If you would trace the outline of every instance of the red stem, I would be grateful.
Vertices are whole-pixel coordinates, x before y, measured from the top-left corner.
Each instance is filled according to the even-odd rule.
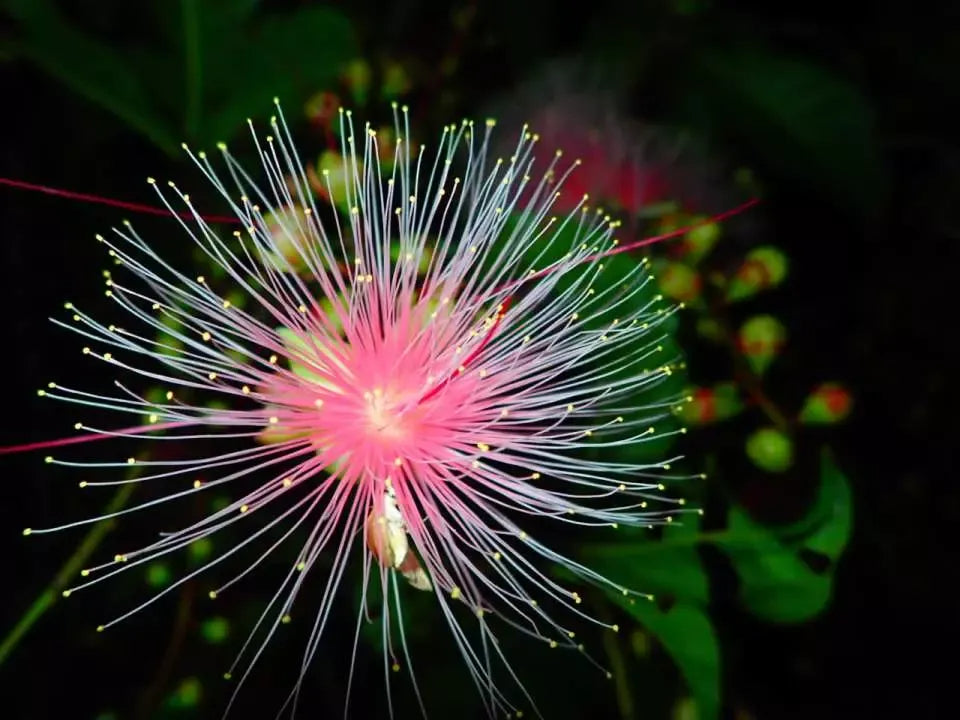
[[[417,404],[419,405],[435,395],[451,381],[455,377],[463,371],[459,368],[466,368],[472,361],[476,359],[489,343],[499,326],[511,302],[511,298],[507,297],[501,304],[498,310],[492,325],[477,347],[473,350],[461,364],[457,371],[452,373],[440,383],[421,397]]]
[[[192,424],[183,422],[170,422],[131,427],[107,433],[90,433],[77,436],[10,446],[0,447],[0,455],[13,454],[88,442],[111,438],[115,438],[119,435],[131,435],[186,426]]]
[[[182,219],[190,220],[194,218],[194,214],[190,212],[172,212],[166,208],[117,200],[90,194],[82,193],[6,178],[0,177],[0,186],[4,186],[51,195],[67,199],[119,208],[142,214],[146,214],[169,217],[173,215]],[[233,216],[209,215],[211,216],[201,216],[206,222],[219,223],[241,224],[241,220]]]

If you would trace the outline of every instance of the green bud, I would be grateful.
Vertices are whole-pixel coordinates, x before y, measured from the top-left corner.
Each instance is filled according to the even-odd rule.
[[[744,261],[731,280],[727,288],[727,300],[732,302],[748,298],[763,290],[777,286],[782,283],[788,272],[788,259],[784,252],[778,248],[771,246],[763,246],[754,249],[748,253]]]
[[[231,498],[221,495],[212,499],[210,503],[211,511],[215,513],[224,509],[231,504]]]
[[[690,697],[685,697],[677,700],[672,713],[672,720],[699,720],[700,715],[696,701]]]
[[[339,109],[342,103],[336,94],[328,91],[322,91],[315,94],[308,99],[304,106],[305,115],[313,122],[332,131],[339,118]]]
[[[168,586],[172,580],[172,573],[168,565],[162,562],[154,562],[149,564],[146,570],[145,577],[147,584],[151,587],[159,589]]]
[[[676,301],[689,303],[697,299],[700,295],[702,288],[702,279],[696,270],[680,262],[661,261],[655,271],[657,280],[664,295]]]
[[[317,174],[319,178],[318,193],[325,199],[344,213],[350,213],[350,204],[347,193],[347,189],[352,181],[352,172],[347,166],[343,158],[337,151],[327,150],[321,154],[317,164]],[[357,171],[362,176],[363,170],[358,161]]]
[[[243,309],[247,301],[247,296],[242,292],[238,290],[232,290],[226,294],[225,298],[234,308]]]
[[[686,234],[680,244],[679,249],[682,259],[691,264],[696,264],[712,250],[721,236],[721,226],[715,222],[709,222],[692,229]],[[690,224],[694,225],[704,222],[707,218],[700,216],[690,218]]]
[[[843,386],[838,383],[828,382],[817,386],[805,400],[799,418],[801,423],[809,425],[817,425],[832,424],[840,422],[847,418],[851,411],[853,401],[850,392]]]
[[[209,558],[212,553],[213,547],[212,541],[207,537],[200,537],[193,541],[188,546],[188,554],[190,561],[194,564],[199,564]]]
[[[686,423],[690,425],[702,425],[724,420],[737,414],[743,409],[743,404],[739,394],[739,387],[734,382],[726,382],[707,388],[703,387],[693,388],[688,396],[689,399],[678,407],[678,415]]]
[[[722,325],[715,319],[707,315],[703,315],[697,318],[696,325],[696,331],[699,336],[707,340],[714,342],[722,342],[724,337],[724,333]]]
[[[769,472],[778,473],[784,472],[791,467],[793,460],[793,444],[791,439],[782,432],[774,428],[763,428],[750,435],[746,442],[746,454],[756,466]]]
[[[341,76],[343,81],[350,93],[352,101],[356,105],[365,105],[367,101],[371,80],[372,73],[369,64],[362,58],[357,58],[347,64]]]
[[[769,315],[758,315],[748,319],[741,327],[737,337],[738,348],[756,374],[762,374],[782,350],[787,336],[785,326],[776,318]]]
[[[385,100],[393,100],[407,93],[412,88],[412,83],[409,75],[403,65],[396,61],[388,61],[383,68],[382,98]]]
[[[306,231],[310,222],[301,207],[284,207],[264,215],[264,224],[272,242],[272,252],[268,252],[265,259],[274,267],[284,270],[300,272],[308,266],[303,256],[307,251],[307,244],[311,241]]]
[[[652,649],[651,639],[647,633],[640,629],[636,629],[630,636],[630,644],[633,651],[637,657],[644,658],[648,656]]]
[[[213,617],[203,622],[201,626],[201,634],[205,641],[211,644],[221,644],[229,637],[230,631],[230,624],[228,620],[222,617]]]
[[[169,356],[176,357],[180,355],[184,347],[184,342],[174,334],[181,333],[184,329],[182,322],[178,317],[167,313],[159,312],[156,316],[163,329],[158,330],[155,339],[155,349],[161,354]]]
[[[183,680],[174,691],[167,699],[167,704],[169,708],[183,709],[196,707],[200,702],[202,695],[202,685],[198,678],[192,677]]]

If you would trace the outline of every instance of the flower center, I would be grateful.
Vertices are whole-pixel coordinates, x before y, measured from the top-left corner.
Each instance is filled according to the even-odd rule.
[[[366,430],[371,437],[388,438],[393,440],[405,438],[412,430],[407,414],[402,411],[402,404],[394,393],[386,393],[378,388],[364,394],[367,426]]]

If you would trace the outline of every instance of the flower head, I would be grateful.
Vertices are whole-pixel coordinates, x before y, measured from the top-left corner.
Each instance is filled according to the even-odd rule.
[[[625,74],[603,65],[585,64],[581,59],[563,58],[547,64],[525,79],[494,105],[493,111],[507,126],[521,119],[537,131],[542,145],[562,148],[569,155],[583,159],[583,168],[564,183],[565,190],[554,204],[554,212],[566,212],[576,208],[583,193],[589,193],[594,201],[618,210],[627,219],[657,216],[680,209],[690,213],[713,212],[730,205],[735,195],[731,194],[726,171],[689,132],[633,117],[626,102],[634,93],[624,82]],[[535,170],[540,173],[546,168],[545,157],[540,155]]]
[[[496,650],[494,617],[550,645],[576,647],[574,623],[592,619],[576,588],[587,582],[627,595],[633,593],[540,541],[527,525],[549,520],[571,527],[649,526],[669,518],[677,502],[660,497],[663,461],[627,462],[613,451],[673,432],[655,429],[669,415],[673,399],[645,405],[644,392],[672,373],[660,325],[672,312],[653,291],[646,265],[618,253],[615,221],[580,195],[563,215],[552,215],[558,184],[578,165],[552,153],[544,171],[532,177],[537,136],[524,129],[509,157],[489,156],[493,122],[445,127],[436,150],[412,149],[406,110],[396,112],[396,146],[388,171],[381,167],[377,135],[368,127],[358,134],[348,111],[342,115],[341,149],[347,175],[328,185],[329,205],[316,202],[279,109],[268,137],[255,141],[263,169],[256,179],[221,145],[222,171],[202,151],[189,155],[231,208],[242,227],[226,237],[202,218],[183,191],[152,182],[171,213],[184,204],[193,217],[179,220],[182,230],[218,270],[219,278],[196,277],[173,266],[128,223],[100,239],[121,269],[108,277],[108,294],[126,313],[124,324],[102,324],[72,304],[69,326],[89,340],[84,352],[117,368],[116,394],[102,395],[51,384],[44,395],[147,417],[147,424],[107,431],[77,424],[92,436],[142,437],[144,444],[174,448],[163,455],[96,463],[97,469],[139,467],[136,479],[87,482],[89,486],[137,482],[166,487],[165,501],[223,489],[233,500],[208,516],[88,571],[72,592],[233,526],[243,537],[199,571],[247,549],[251,566],[210,595],[219,595],[285,543],[299,548],[237,664],[248,663],[295,607],[307,578],[325,588],[304,653],[304,669],[317,651],[352,549],[363,547],[364,578],[383,592],[385,626],[394,621],[405,593],[432,593],[491,712],[513,711],[508,690],[494,686],[493,665],[511,661]],[[400,648],[388,641],[385,663],[411,665],[401,627]],[[159,400],[131,388],[136,376],[167,388]],[[152,499],[117,514],[146,510],[160,502]],[[179,580],[109,626],[186,581]]]

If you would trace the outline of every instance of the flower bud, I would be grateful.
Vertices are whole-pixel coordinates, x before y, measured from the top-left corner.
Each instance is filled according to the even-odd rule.
[[[327,150],[321,154],[316,167],[317,183],[315,188],[319,195],[344,213],[348,213],[350,209],[350,204],[348,200],[347,189],[352,180],[351,170],[347,167],[342,156],[337,151]],[[358,161],[357,173],[362,176],[363,170]]]
[[[838,383],[826,382],[816,387],[806,399],[799,416],[800,422],[809,425],[818,425],[831,424],[843,421],[850,413],[852,406],[852,396],[846,388]]]
[[[190,677],[181,681],[172,694],[166,698],[165,705],[172,710],[183,710],[196,707],[200,702],[203,696],[202,684],[200,680],[194,677]]]
[[[658,263],[655,268],[657,280],[664,295],[673,300],[690,303],[701,295],[702,281],[700,274],[694,269],[680,262],[663,261]]]
[[[721,227],[716,221],[698,225],[698,223],[703,223],[707,218],[699,216],[689,218],[689,224],[694,226],[683,238],[677,248],[678,256],[691,265],[695,265],[713,249],[721,235]]]
[[[432,583],[416,555],[409,546],[405,524],[392,490],[388,486],[379,503],[375,503],[365,522],[365,532],[367,547],[382,565],[399,571],[413,587],[420,590],[429,591],[433,589]]]
[[[719,343],[723,341],[724,337],[724,331],[722,325],[715,319],[706,315],[702,315],[697,318],[695,327],[697,334],[704,339],[713,342]]]
[[[732,382],[718,384],[710,388],[701,387],[692,389],[689,401],[678,407],[678,416],[689,425],[701,425],[724,420],[737,414],[742,410],[743,406],[737,385]]]
[[[145,577],[146,582],[150,587],[158,589],[168,586],[173,581],[173,574],[170,568],[166,563],[159,561],[155,561],[147,566]]]
[[[793,460],[793,442],[786,434],[772,427],[768,427],[756,431],[747,438],[745,449],[747,455],[756,466],[769,472],[778,473],[784,472],[791,467]]]
[[[743,263],[730,281],[726,292],[727,300],[732,302],[750,297],[763,290],[777,286],[783,281],[787,274],[788,266],[788,260],[784,252],[778,248],[771,246],[763,246],[754,249],[748,253]]]
[[[214,644],[221,644],[227,640],[230,634],[230,624],[227,619],[219,616],[215,616],[204,621],[201,626],[201,635],[207,643]]]
[[[323,128],[332,129],[334,122],[338,115],[338,110],[341,105],[341,100],[336,94],[328,91],[323,91],[315,94],[309,98],[305,104],[304,109],[305,114],[311,122]]]
[[[349,91],[352,100],[355,105],[365,105],[367,101],[371,80],[372,73],[369,64],[362,58],[357,58],[347,64],[341,75],[341,79],[346,87]]]
[[[307,251],[305,245],[309,236],[302,230],[310,222],[302,209],[290,206],[286,206],[263,215],[263,219],[266,230],[270,237],[275,252],[268,255],[269,260],[280,268],[287,269],[283,266],[288,264],[291,271],[298,272],[306,268],[304,256]]]
[[[401,63],[396,61],[388,61],[383,68],[382,94],[383,100],[393,100],[409,92],[412,86],[412,82],[407,71]]]
[[[761,375],[781,352],[786,340],[786,330],[783,324],[775,317],[768,315],[758,315],[748,319],[741,327],[737,337],[737,346],[754,372]]]

